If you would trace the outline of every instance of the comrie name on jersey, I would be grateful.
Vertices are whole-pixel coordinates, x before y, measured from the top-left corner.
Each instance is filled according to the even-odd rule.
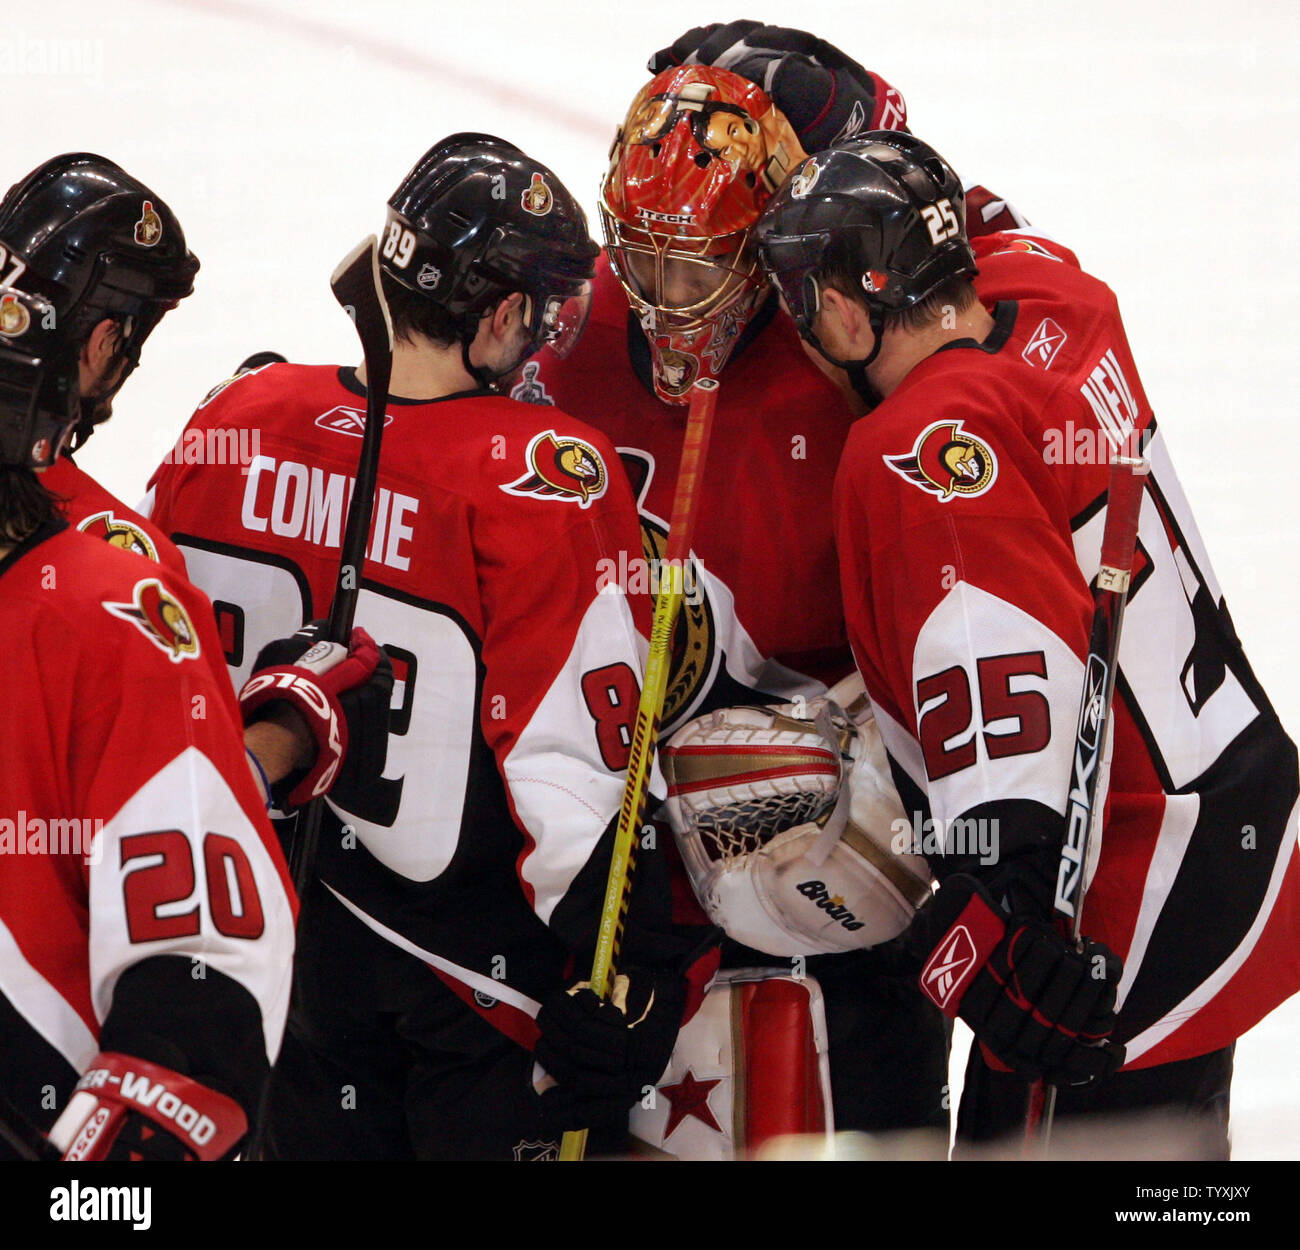
[[[257,455],[248,468],[240,515],[243,527],[253,533],[270,533],[283,538],[302,538],[317,546],[338,549],[355,481],[354,477],[293,461]],[[400,571],[410,570],[410,543],[414,533],[413,522],[419,510],[419,499],[381,487],[377,493],[367,558]]]

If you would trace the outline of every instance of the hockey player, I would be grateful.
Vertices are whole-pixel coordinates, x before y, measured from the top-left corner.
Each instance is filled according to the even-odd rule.
[[[638,495],[647,556],[663,551],[691,384],[703,376],[722,380],[693,549],[702,595],[684,610],[663,721],[665,739],[693,719],[738,704],[790,704],[784,712],[811,721],[826,695],[853,670],[839,598],[826,592],[837,576],[828,501],[850,419],[832,386],[805,357],[759,269],[750,234],[762,208],[805,151],[858,129],[906,124],[902,94],[882,79],[805,32],[740,22],[692,30],[650,60],[655,76],[638,92],[615,144],[599,207],[607,245],[597,271],[591,324],[575,352],[563,360],[544,350],[533,376],[513,394],[575,412],[604,431],[619,449]],[[939,1016],[892,967],[892,955],[849,949],[880,937],[849,914],[835,933],[810,934],[828,914],[811,893],[825,871],[807,871],[789,884],[808,886],[775,906],[765,885],[720,902],[719,890],[756,881],[764,862],[757,854],[723,854],[688,830],[687,869],[712,918],[736,939],[726,962],[799,975],[799,987],[770,991],[825,999],[835,1128],[869,1130],[937,1128],[936,1151],[946,1152],[947,1039]],[[709,1071],[711,1108],[684,1121],[669,1107],[699,1087],[699,1062],[683,1052],[660,1087],[668,1086],[645,1128],[665,1150],[710,1157],[759,1145],[757,1124],[734,1140],[719,1079],[730,1087],[733,1071]],[[798,1051],[811,1070],[794,1079],[810,1096],[782,1098],[784,1129],[820,1129],[831,1121],[818,1090],[817,1024]],[[837,848],[848,874],[826,893],[830,907],[867,899],[858,887],[878,870],[845,840]],[[981,190],[990,223],[1023,224],[1004,204]],[[726,149],[717,136],[719,117],[746,137],[744,151]],[[749,1091],[772,1042],[750,1039]],[[797,819],[782,831],[797,843]],[[769,1072],[779,1090],[789,1074]],[[861,734],[875,735],[864,712]]]
[[[185,568],[173,545],[151,523],[111,495],[74,461],[72,455],[111,414],[113,399],[139,362],[143,345],[166,312],[191,293],[200,262],[188,249],[180,224],[166,203],[154,192],[107,158],[89,153],[69,153],[50,159],[13,186],[0,203],[0,240],[23,257],[28,283],[68,309],[62,332],[76,347],[81,398],[79,418],[70,444],[42,477],[46,488],[62,499],[65,516],[78,529],[157,561],[183,577]]]
[[[500,398],[490,389],[547,341],[561,352],[583,328],[595,253],[581,209],[550,170],[499,138],[460,133],[430,148],[391,197],[380,262],[396,334],[377,505],[357,616],[387,647],[399,671],[387,776],[364,791],[335,791],[321,838],[318,884],[305,896],[292,1020],[273,1084],[268,1153],[281,1158],[537,1158],[556,1154],[561,1130],[617,1120],[663,1068],[683,1009],[684,982],[676,972],[633,971],[626,1015],[588,992],[565,993],[590,961],[638,695],[638,631],[617,570],[639,541],[633,499],[605,438],[564,414]],[[262,450],[245,475],[231,466],[165,464],[155,473],[153,519],[181,545],[192,574],[216,601],[230,667],[242,678],[255,645],[314,615],[330,593],[365,406],[365,374],[356,369],[272,364],[233,381],[196,411],[187,432],[256,428]],[[654,855],[645,855],[638,888],[652,884]],[[534,1071],[540,1024],[546,1074]],[[635,932],[624,956],[637,959]]]
[[[0,742],[0,1093],[29,1129],[48,1132],[68,1159],[217,1159],[237,1151],[279,1046],[288,1005],[294,909],[282,859],[240,743],[240,719],[206,601],[183,580],[143,558],[76,532],[40,480],[79,418],[76,350],[64,333],[68,308],[15,285],[24,261],[7,248],[0,307],[0,620],[7,642],[0,668],[5,710]]]
[[[0,206],[0,252],[27,290],[62,310],[55,334],[61,351],[71,351],[77,362],[80,412],[70,441],[80,446],[111,415],[112,399],[138,363],[145,340],[165,313],[190,293],[199,262],[188,249],[178,221],[158,195],[105,157],[75,152],[50,159],[9,190]],[[246,745],[268,800],[273,786],[286,800],[291,792],[303,798],[322,780],[340,772],[376,776],[383,766],[382,731],[391,679],[386,659],[374,655],[369,638],[357,638],[361,668],[340,667],[342,652],[329,651],[314,667],[320,680],[342,700],[337,710],[354,726],[351,747],[315,711],[325,705],[308,699],[279,698],[249,709]],[[172,586],[187,575],[181,553],[152,523],[116,499],[73,461],[68,445],[42,472],[42,486],[58,499],[62,516],[81,531],[162,564],[172,575]],[[209,440],[202,450],[243,466],[249,440]],[[315,637],[280,639],[274,654],[282,664],[307,652]]]
[[[1185,1152],[1224,1157],[1233,1041],[1300,986],[1300,871],[1296,864],[1297,753],[1249,667],[1139,378],[1112,293],[1059,245],[996,234],[968,242],[960,182],[932,148],[907,136],[878,132],[811,157],[768,206],[758,228],[763,264],[821,367],[846,379],[870,413],[853,427],[836,484],[834,507],[844,601],[854,653],[872,700],[904,805],[941,834],[923,849],[942,886],[908,933],[924,992],[976,1032],[958,1126],[964,1140],[985,1140],[1015,1127],[1025,1117],[1025,1077],[1044,1076],[1061,1086],[1057,1117],[1156,1108],[1185,1118]],[[1141,446],[1150,458],[1119,665],[1104,833],[1082,916],[1083,945],[1078,951],[1050,925],[1071,766],[1111,456]],[[996,855],[974,854],[971,829],[995,833]]]

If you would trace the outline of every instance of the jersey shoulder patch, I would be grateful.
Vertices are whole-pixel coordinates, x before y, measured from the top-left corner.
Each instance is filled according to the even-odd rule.
[[[996,480],[999,466],[989,443],[964,430],[961,419],[933,422],[921,432],[909,453],[882,456],[884,463],[907,481],[944,502],[959,496],[974,497],[984,494]]]
[[[117,517],[110,509],[87,516],[78,523],[76,528],[81,532],[102,540],[114,546],[145,557],[155,562],[159,562],[159,554],[153,541],[144,529],[127,519]]]
[[[558,502],[573,503],[584,509],[605,493],[608,483],[608,473],[602,456],[592,444],[576,437],[560,435],[553,429],[536,434],[529,443],[525,455],[527,468],[523,475],[510,483],[499,485],[502,491],[510,495],[529,496]]]
[[[154,577],[136,582],[131,602],[104,600],[102,605],[110,614],[130,623],[175,663],[199,657],[200,651],[199,637],[193,622],[183,604]]]

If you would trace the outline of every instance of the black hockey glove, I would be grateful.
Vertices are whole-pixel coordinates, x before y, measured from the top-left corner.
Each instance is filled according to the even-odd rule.
[[[687,996],[687,983],[679,973],[632,969],[629,975],[617,975],[611,998],[601,1001],[585,982],[555,993],[544,1004],[536,1020],[541,1034],[534,1050],[535,1059],[559,1083],[541,1094],[542,1110],[552,1127],[560,1131],[625,1125],[628,1111],[659,1078],[667,1066],[681,1024]]]
[[[920,974],[920,988],[948,1017],[964,1019],[997,1066],[1063,1086],[1088,1085],[1119,1069],[1125,1058],[1124,1046],[1107,1040],[1115,1024],[1114,1002],[1123,964],[1105,945],[1084,939],[1080,951],[1045,920],[1030,912],[1007,913],[975,877],[959,874],[946,879],[930,903],[919,912],[905,939],[909,948],[926,959]]]
[[[762,88],[789,120],[805,150],[812,154],[873,128],[906,130],[906,105],[899,91],[827,42],[801,30],[744,21],[693,28],[651,57],[647,67],[654,74],[679,64],[709,65],[736,73]]]
[[[253,673],[238,694],[245,724],[255,723],[264,707],[276,701],[288,702],[302,717],[318,745],[313,765],[290,774],[272,787],[272,795],[278,806],[297,806],[330,791],[340,797],[376,781],[385,769],[393,672],[388,656],[362,628],[353,629],[349,647],[323,641],[326,621],[313,621],[290,637],[270,642],[257,654]]]

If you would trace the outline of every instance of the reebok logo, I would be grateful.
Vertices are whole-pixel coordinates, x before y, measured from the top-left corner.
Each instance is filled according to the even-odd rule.
[[[1067,339],[1067,335],[1052,318],[1046,316],[1035,329],[1022,353],[1022,358],[1031,365],[1046,370],[1050,369],[1055,357]]]
[[[922,989],[941,1010],[947,1011],[948,1004],[975,964],[977,955],[973,939],[965,925],[959,925],[953,929],[945,943],[933,954],[923,970],[920,978]]]
[[[315,425],[333,432],[359,438],[363,435],[365,427],[365,410],[343,406],[336,406],[316,418]],[[386,413],[384,422],[385,428],[393,422],[393,414]]]

